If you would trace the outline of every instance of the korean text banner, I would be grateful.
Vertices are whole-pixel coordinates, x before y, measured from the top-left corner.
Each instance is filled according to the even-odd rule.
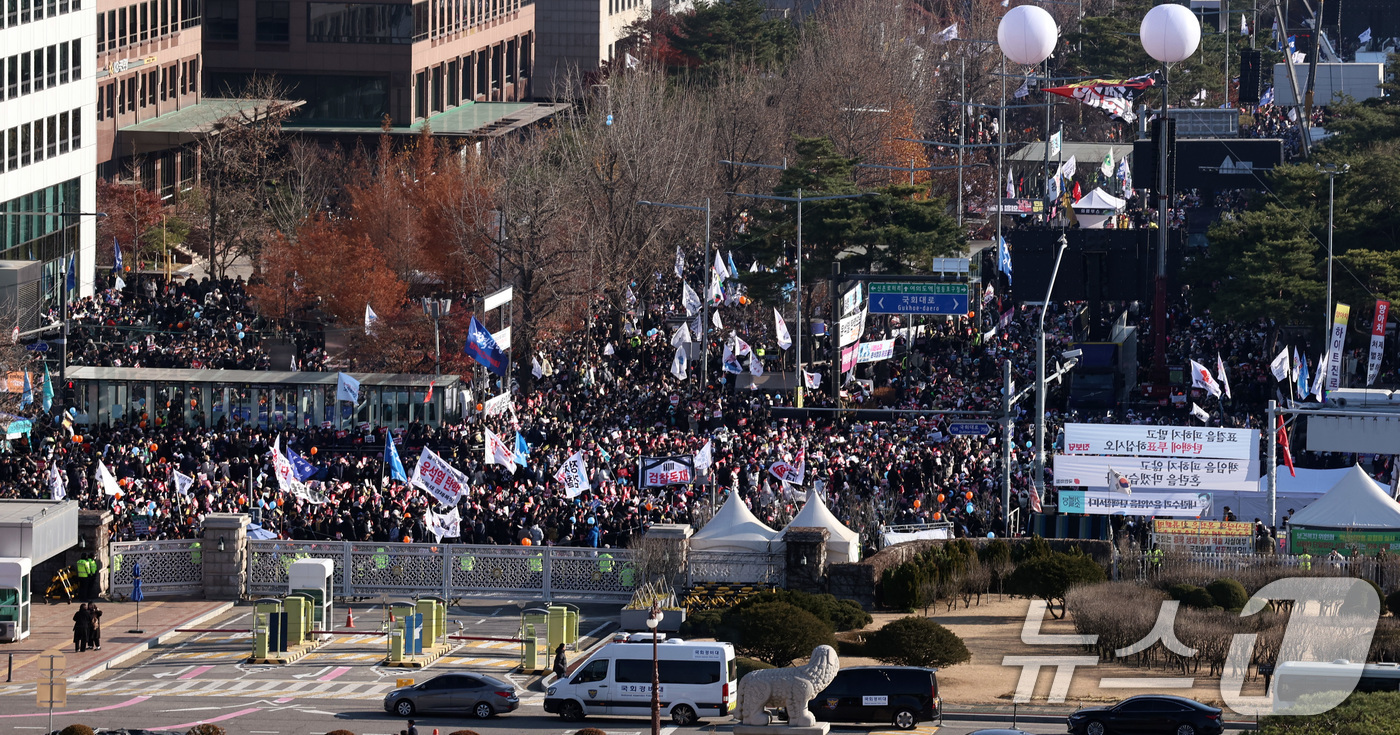
[[[1109,488],[1108,475],[1110,469],[1128,479],[1133,490],[1208,490],[1226,492],[1259,492],[1257,463],[1243,460],[1142,457],[1109,457],[1074,455],[1055,455],[1053,467],[1055,485],[1091,488]]]
[[[1158,493],[1129,495],[1107,491],[1092,491],[1060,490],[1058,512],[1095,515],[1163,516],[1196,518],[1209,512],[1212,498],[1211,493]]]
[[[694,481],[694,463],[693,456],[687,455],[676,455],[663,457],[642,457],[640,461],[641,475],[640,487],[660,487],[676,484],[688,484]]]
[[[1207,553],[1251,553],[1254,549],[1253,525],[1247,522],[1235,522],[1204,520],[1170,519],[1156,518],[1153,522],[1154,541],[1162,550]]]
[[[1205,427],[1070,423],[1065,426],[1065,454],[1082,454],[1125,455],[1147,457],[1180,457],[1249,460],[1258,458],[1260,444],[1258,430],[1228,429],[1215,429]]]
[[[468,478],[431,450],[424,448],[415,467],[410,483],[426,490],[444,506],[455,506],[462,493],[468,486]]]

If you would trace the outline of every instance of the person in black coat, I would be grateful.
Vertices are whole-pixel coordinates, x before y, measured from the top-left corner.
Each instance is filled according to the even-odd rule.
[[[91,637],[92,625],[92,618],[86,605],[81,605],[73,616],[74,626],[74,640],[75,652],[85,652]]]

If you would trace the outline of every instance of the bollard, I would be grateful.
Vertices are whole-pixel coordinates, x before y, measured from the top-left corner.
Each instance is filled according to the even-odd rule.
[[[13,667],[13,653],[8,654],[7,681],[7,683],[12,681]]]

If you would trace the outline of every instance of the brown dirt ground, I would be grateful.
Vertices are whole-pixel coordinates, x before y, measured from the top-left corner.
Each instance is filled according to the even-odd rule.
[[[1010,705],[1022,668],[1002,666],[1003,656],[1087,655],[1083,648],[1072,646],[1032,646],[1021,643],[1020,637],[1030,600],[1007,596],[1000,599],[995,594],[983,598],[982,604],[948,611],[943,605],[930,609],[932,619],[948,628],[963,639],[972,655],[970,662],[943,669],[938,676],[941,696],[950,707],[978,705]],[[1090,705],[1117,701],[1131,695],[1156,691],[1184,696],[1217,705],[1221,704],[1218,677],[1196,676],[1193,688],[1188,690],[1120,689],[1100,689],[1099,682],[1106,677],[1142,679],[1180,676],[1179,672],[1141,668],[1113,663],[1101,663],[1096,666],[1076,668],[1064,706]],[[1054,671],[1050,666],[1040,671],[1031,705],[1045,705]],[[1051,620],[1048,615],[1040,630],[1041,634],[1074,634],[1073,624],[1066,620]],[[876,613],[872,624],[864,630],[874,630],[905,615],[890,613]],[[846,657],[841,660],[844,666],[878,664],[872,659]],[[1245,694],[1263,694],[1262,681],[1252,680],[1246,684]]]

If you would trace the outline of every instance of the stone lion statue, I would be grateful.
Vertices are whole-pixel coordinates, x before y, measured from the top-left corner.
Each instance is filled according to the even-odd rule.
[[[765,708],[770,706],[784,708],[788,716],[788,725],[792,727],[810,727],[816,724],[815,718],[808,708],[808,703],[832,682],[840,668],[838,656],[833,647],[822,645],[814,648],[809,662],[802,666],[751,671],[740,680],[738,686],[738,716],[743,725],[762,726],[769,724]]]

